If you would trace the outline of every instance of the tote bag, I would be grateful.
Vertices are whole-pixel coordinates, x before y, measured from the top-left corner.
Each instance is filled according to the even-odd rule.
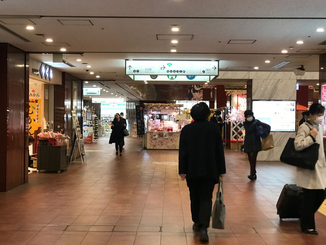
[[[294,138],[289,138],[289,139],[281,155],[280,159],[281,161],[290,165],[295,166],[301,168],[313,170],[315,169],[315,165],[318,159],[319,149],[319,144],[315,143],[309,147],[301,151],[296,151],[294,147]]]
[[[225,225],[225,207],[223,195],[223,181],[221,177],[219,180],[218,190],[216,195],[216,199],[213,207],[212,214],[212,228],[219,229],[224,229]]]
[[[265,151],[270,150],[270,149],[274,148],[274,144],[273,137],[270,133],[269,135],[261,140],[261,142],[262,150]]]
[[[124,129],[123,133],[124,131],[124,136],[128,136],[129,134],[128,130],[127,129]]]

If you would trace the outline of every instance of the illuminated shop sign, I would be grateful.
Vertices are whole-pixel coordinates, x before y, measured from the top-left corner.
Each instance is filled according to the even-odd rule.
[[[126,60],[125,64],[126,74],[129,75],[151,75],[153,76],[158,75],[179,76],[181,75],[186,76],[218,76],[219,68],[219,61],[185,61],[163,60]]]
[[[101,92],[100,88],[84,88],[83,91],[84,91],[83,95],[100,95],[101,93]]]
[[[46,80],[51,81],[53,78],[53,72],[52,68],[48,65],[43,63],[41,63],[41,65],[39,69],[39,73],[41,78]],[[36,74],[36,72],[34,73],[33,71],[33,74]]]

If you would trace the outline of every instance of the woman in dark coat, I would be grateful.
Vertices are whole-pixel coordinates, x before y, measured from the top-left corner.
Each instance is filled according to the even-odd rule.
[[[186,179],[190,194],[192,219],[194,223],[193,228],[194,231],[200,231],[200,236],[199,238],[201,242],[208,242],[207,228],[209,227],[212,205],[212,194],[215,184],[219,181],[219,177],[226,172],[223,144],[218,124],[209,122],[208,118],[210,111],[206,103],[202,102],[194,106],[191,110],[191,115],[194,120],[194,122],[184,127],[181,132],[179,150],[179,174],[182,180]]]
[[[117,113],[115,116],[115,118],[112,123],[111,130],[112,128],[112,132],[110,137],[109,144],[115,143],[116,153],[117,156],[118,154],[118,149],[121,157],[124,144],[124,130],[126,127],[125,121],[123,120],[121,120],[120,115]]]
[[[257,179],[256,168],[256,163],[258,152],[262,150],[261,145],[261,138],[263,138],[267,137],[270,132],[270,126],[267,124],[263,123],[260,121],[255,119],[253,112],[250,110],[246,110],[244,114],[245,116],[244,128],[245,128],[244,151],[248,154],[248,158],[250,165],[250,175],[247,176],[251,180],[255,180]]]

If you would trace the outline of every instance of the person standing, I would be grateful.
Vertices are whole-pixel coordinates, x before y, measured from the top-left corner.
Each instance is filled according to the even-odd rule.
[[[110,137],[109,144],[115,143],[116,153],[117,156],[119,151],[121,157],[124,144],[124,130],[126,127],[125,120],[121,119],[119,114],[117,113],[116,112],[115,118],[112,123],[112,127],[111,125],[112,132]]]
[[[194,221],[193,228],[194,231],[200,231],[200,242],[208,242],[207,228],[209,227],[212,205],[212,194],[215,184],[219,182],[219,178],[221,175],[226,173],[224,151],[220,131],[218,125],[208,121],[208,118],[210,111],[206,103],[202,102],[201,103],[194,105],[191,110],[191,115],[194,120],[194,122],[184,127],[181,132],[179,150],[179,174],[182,180],[186,180],[190,195],[192,220]]]
[[[217,123],[220,129],[220,131],[222,134],[223,122],[221,115],[221,111],[219,110],[217,110],[213,113],[215,114],[211,117],[210,122]]]
[[[252,181],[257,179],[256,163],[257,159],[258,152],[262,150],[261,143],[261,138],[263,138],[267,137],[270,132],[270,126],[267,124],[263,123],[260,121],[255,119],[254,114],[251,110],[246,110],[244,114],[245,118],[244,126],[245,130],[244,148],[244,152],[248,154],[248,158],[250,165],[250,175],[248,175],[248,178]]]
[[[300,151],[305,149],[315,143],[319,144],[319,148],[318,159],[315,166],[315,170],[310,170],[301,168],[297,168],[297,176],[296,181],[297,185],[303,188],[303,203],[301,215],[301,229],[304,233],[317,235],[318,233],[316,229],[314,216],[317,211],[325,199],[326,177],[326,165],[323,141],[323,130],[321,124],[323,120],[325,109],[320,103],[313,103],[309,109],[309,120],[300,126],[294,142],[295,150]]]

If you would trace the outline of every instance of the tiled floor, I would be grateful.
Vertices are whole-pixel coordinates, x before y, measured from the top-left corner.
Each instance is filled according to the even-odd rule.
[[[197,235],[192,232],[190,214],[188,190],[185,182],[179,179],[177,173],[178,151],[142,150],[141,140],[136,138],[127,138],[126,149],[122,157],[115,155],[114,146],[107,144],[107,139],[103,138],[96,144],[86,146],[88,165],[72,164],[65,173],[34,173],[29,175],[29,183],[6,193],[0,193],[0,245],[14,244],[43,245],[154,245],[190,245],[199,244]],[[226,207],[226,230],[209,230],[210,244],[243,244],[247,245],[266,244],[296,244],[326,244],[326,217],[318,213],[316,217],[318,236],[301,234],[298,220],[280,221],[276,213],[275,205],[283,185],[294,182],[294,168],[277,162],[258,163],[258,178],[256,182],[249,182],[247,178],[248,164],[243,153],[226,150],[227,172],[224,178],[224,191]]]

